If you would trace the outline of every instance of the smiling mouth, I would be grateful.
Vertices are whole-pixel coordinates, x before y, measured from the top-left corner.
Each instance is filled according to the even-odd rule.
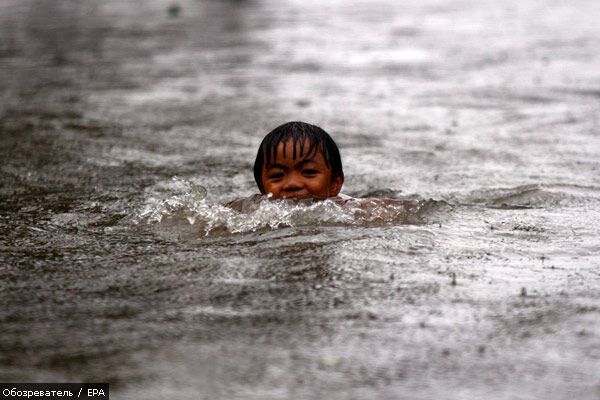
[[[282,195],[281,198],[288,199],[301,199],[313,197],[309,194],[293,194],[291,195]]]

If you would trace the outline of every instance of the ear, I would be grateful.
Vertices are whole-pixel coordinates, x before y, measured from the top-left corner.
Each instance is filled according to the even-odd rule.
[[[341,190],[342,187],[344,182],[344,178],[343,175],[339,175],[332,179],[330,183],[329,195],[330,197],[334,197],[338,195]]]

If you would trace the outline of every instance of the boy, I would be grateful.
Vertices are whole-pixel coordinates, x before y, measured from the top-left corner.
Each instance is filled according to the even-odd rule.
[[[329,134],[317,126],[302,122],[288,122],[276,128],[265,136],[259,147],[254,166],[254,176],[261,194],[271,194],[271,198],[323,198],[338,197],[344,181],[344,177],[339,149]]]
[[[406,215],[414,205],[413,202],[392,199],[354,198],[339,193],[345,181],[339,149],[329,134],[317,126],[302,122],[288,122],[276,128],[264,137],[259,147],[254,166],[254,177],[261,194],[229,202],[227,206],[241,212],[250,212],[256,209],[256,199],[265,195],[277,199],[331,199],[343,207],[360,212],[360,217],[367,221],[384,221],[395,220]]]

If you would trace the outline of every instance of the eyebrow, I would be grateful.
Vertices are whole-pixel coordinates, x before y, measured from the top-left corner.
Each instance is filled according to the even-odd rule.
[[[310,158],[312,159],[305,159],[296,164],[297,167],[302,167],[310,163],[316,163],[315,159]],[[271,163],[266,166],[266,169],[278,168],[283,169],[287,169],[288,167],[278,163]]]

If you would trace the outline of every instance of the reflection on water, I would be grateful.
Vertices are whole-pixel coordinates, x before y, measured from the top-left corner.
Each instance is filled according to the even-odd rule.
[[[327,1],[66,1],[4,0],[0,10],[0,381],[110,381],[114,396],[126,398],[497,398],[594,399],[598,397],[599,277],[600,159],[598,89],[599,2],[580,0],[568,4],[549,1]],[[305,120],[323,126],[339,143],[347,177],[343,192],[355,197],[392,198],[399,202],[366,210],[329,201],[303,203],[259,199],[251,170],[257,146],[265,133],[287,120]],[[240,198],[250,198],[241,210],[224,205]]]

